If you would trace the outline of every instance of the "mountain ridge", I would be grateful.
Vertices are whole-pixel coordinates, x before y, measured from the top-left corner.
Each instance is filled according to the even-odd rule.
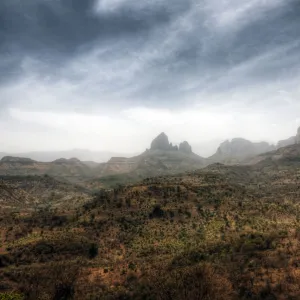
[[[229,165],[238,164],[254,164],[264,159],[263,153],[268,153],[281,149],[265,142],[259,142],[255,143],[242,138],[235,138],[231,140],[227,140],[221,143],[215,154],[208,158],[204,158],[194,153],[190,144],[186,141],[179,143],[179,146],[170,143],[167,135],[163,132],[152,140],[150,147],[140,154],[132,157],[117,156],[111,157],[106,163],[98,163],[91,161],[85,162],[75,157],[67,158],[59,158],[50,162],[40,162],[27,158],[8,156],[3,157],[0,161],[0,175],[48,175],[58,178],[66,179],[72,182],[82,182],[84,185],[86,181],[112,182],[114,183],[121,182],[126,183],[126,179],[133,181],[152,176],[172,174],[199,169],[215,163],[221,163]],[[300,143],[300,128],[299,128],[293,144]]]

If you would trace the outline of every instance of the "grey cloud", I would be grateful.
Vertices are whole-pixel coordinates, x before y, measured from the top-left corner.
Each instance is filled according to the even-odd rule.
[[[147,9],[140,10],[134,9],[129,6],[125,6],[115,11],[99,14],[94,11],[95,0],[64,0],[58,1],[36,0],[29,0],[24,3],[16,0],[5,0],[0,2],[0,53],[4,58],[1,63],[0,79],[24,74],[19,66],[22,59],[29,56],[41,61],[46,65],[58,67],[66,61],[72,59],[74,55],[94,47],[100,47],[111,40],[129,39],[133,37],[137,40],[146,36],[148,32],[171,21],[176,14],[181,13],[189,7],[188,2],[177,2],[181,5],[172,5],[170,10],[166,5],[151,6]]]
[[[268,8],[262,9],[260,1],[251,0],[246,3],[253,3],[254,9],[249,13],[236,18],[229,26],[226,22],[221,28],[215,25],[226,14],[237,13],[242,1],[233,1],[230,10],[223,2],[203,0],[149,1],[123,1],[115,6],[106,1],[108,8],[96,11],[96,1],[69,0],[63,1],[29,0],[23,3],[16,0],[5,0],[0,2],[0,54],[4,57],[0,61],[0,80],[2,86],[12,82],[21,82],[30,77],[32,81],[46,87],[40,93],[36,92],[36,97],[51,90],[62,106],[67,107],[71,102],[74,109],[85,109],[89,106],[91,111],[101,103],[113,107],[134,105],[167,106],[174,107],[184,105],[187,98],[200,93],[214,93],[256,84],[260,85],[274,80],[285,81],[297,73],[300,55],[298,43],[300,28],[299,16],[300,6],[298,0],[276,1]],[[29,94],[27,98],[18,101],[23,102],[34,95]]]

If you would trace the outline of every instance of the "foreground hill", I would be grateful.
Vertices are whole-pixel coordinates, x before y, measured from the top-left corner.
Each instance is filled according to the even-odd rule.
[[[12,291],[29,299],[208,299],[212,300],[241,299],[300,299],[300,242],[299,169],[296,150],[280,150],[290,153],[293,159],[287,154],[275,163],[267,157],[255,165],[229,166],[215,164],[201,170],[179,174],[144,179],[140,183],[99,192],[93,199],[74,211],[53,210],[37,212],[32,215],[28,224],[28,216],[24,217],[21,211],[12,218],[0,218],[2,236],[2,253],[0,257],[0,292]],[[57,218],[64,221],[57,224]]]

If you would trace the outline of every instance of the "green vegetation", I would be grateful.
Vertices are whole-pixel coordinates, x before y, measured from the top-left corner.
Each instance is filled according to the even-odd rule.
[[[69,209],[58,205],[55,197],[42,209],[35,209],[25,205],[16,205],[14,211],[3,206],[0,217],[0,299],[22,299],[3,295],[23,295],[25,299],[203,299],[211,300],[234,299],[300,299],[300,209],[299,166],[289,163],[278,164],[259,164],[255,166],[231,166],[213,165],[203,170],[176,175],[147,178],[139,183],[123,186],[119,185],[109,190],[100,190],[91,198]]]
[[[9,293],[0,293],[0,300],[24,300],[25,297],[22,295],[18,293],[14,293],[13,292]]]

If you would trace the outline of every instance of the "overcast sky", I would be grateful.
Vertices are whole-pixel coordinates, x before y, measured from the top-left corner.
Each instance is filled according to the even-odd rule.
[[[112,150],[118,152],[139,152],[150,146],[151,139],[164,130],[172,143],[188,140],[198,154],[207,155],[214,151],[218,143],[228,138],[242,137],[255,141],[265,140],[271,143],[295,135],[300,119],[300,0],[61,0],[0,0],[0,151],[59,150],[77,148],[87,148],[93,150]]]

